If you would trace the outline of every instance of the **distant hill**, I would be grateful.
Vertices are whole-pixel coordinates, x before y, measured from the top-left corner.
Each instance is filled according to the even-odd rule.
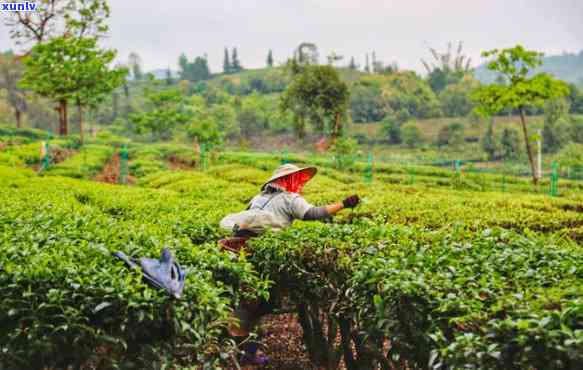
[[[551,74],[557,78],[568,82],[583,85],[583,49],[578,54],[572,53],[566,53],[562,55],[548,56],[543,58],[543,65],[535,71],[538,73],[543,72]],[[490,83],[494,82],[496,78],[496,74],[488,70],[485,63],[475,69],[475,75],[477,79],[484,83]]]

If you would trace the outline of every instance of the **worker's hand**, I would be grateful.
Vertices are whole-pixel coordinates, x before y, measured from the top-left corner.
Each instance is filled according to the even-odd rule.
[[[359,199],[358,195],[353,195],[343,200],[342,203],[344,208],[352,208],[356,207],[359,203],[360,201],[360,197]]]

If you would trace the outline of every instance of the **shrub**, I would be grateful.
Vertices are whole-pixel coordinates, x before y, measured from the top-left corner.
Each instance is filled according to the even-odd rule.
[[[439,131],[438,135],[437,144],[440,146],[449,145],[455,147],[461,146],[464,142],[464,125],[458,122],[454,122],[445,126]]]
[[[338,169],[344,169],[353,166],[356,160],[356,156],[358,148],[358,143],[355,139],[351,138],[339,138],[332,147],[331,150],[334,156],[334,160]]]
[[[500,141],[500,145],[503,158],[509,160],[518,159],[520,151],[519,145],[520,145],[519,137],[519,133],[515,129],[509,128],[505,128],[502,133]]]
[[[401,133],[403,141],[409,148],[413,148],[417,147],[424,142],[421,131],[415,122],[410,122],[406,124],[401,128]]]
[[[577,117],[573,116],[571,122],[572,126],[571,130],[573,141],[577,143],[583,144],[583,117]]]
[[[216,229],[208,226],[208,218],[216,221],[215,206],[226,207],[210,191],[204,198],[213,200],[204,203],[202,198],[181,197],[175,192],[156,192],[151,190],[112,186],[52,177],[20,176],[26,172],[11,170],[7,173],[0,167],[0,226],[10,224],[11,228],[4,228],[0,240],[0,327],[3,334],[0,338],[0,367],[13,369],[48,368],[115,368],[134,369],[195,366],[215,368],[232,352],[232,346],[224,334],[231,319],[230,308],[242,299],[254,299],[265,292],[268,282],[257,275],[247,261],[219,251],[214,243],[218,235]],[[129,255],[157,258],[163,245],[171,248],[181,265],[189,270],[182,300],[171,300],[161,291],[148,287],[142,282],[140,273],[127,268],[110,253],[119,249]],[[237,203],[236,197],[230,194],[231,202]],[[199,185],[203,190],[208,182]]]
[[[101,171],[113,154],[114,150],[112,147],[100,145],[91,144],[83,147],[80,152],[73,156],[68,158],[64,161],[48,168],[44,173],[46,175],[71,177],[76,178],[83,178],[88,179],[93,177],[100,171]]]
[[[387,116],[382,123],[382,129],[383,137],[388,140],[389,144],[399,144],[402,142],[401,127],[395,118],[391,116]]]

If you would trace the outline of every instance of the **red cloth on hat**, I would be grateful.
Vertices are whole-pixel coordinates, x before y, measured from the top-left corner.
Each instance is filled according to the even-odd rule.
[[[306,171],[301,171],[283,177],[273,181],[273,183],[285,189],[286,191],[294,193],[300,193],[307,182],[311,179],[311,175]]]

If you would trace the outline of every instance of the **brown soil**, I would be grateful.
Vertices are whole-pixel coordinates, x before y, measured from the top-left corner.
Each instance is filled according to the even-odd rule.
[[[101,173],[98,174],[95,178],[96,181],[105,182],[115,184],[117,184],[120,172],[120,158],[119,153],[115,153],[105,166]]]
[[[269,364],[264,368],[268,369],[289,370],[305,370],[318,369],[310,361],[302,340],[302,329],[297,319],[297,314],[283,314],[279,315],[268,315],[262,319],[261,331],[263,332],[262,343],[264,347],[264,353],[269,357]]]
[[[318,370],[318,368],[311,364],[304,346],[302,339],[302,329],[298,321],[296,314],[281,314],[279,315],[267,315],[262,318],[259,327],[261,346],[261,351],[268,357],[269,361],[267,365],[263,366],[242,366],[241,369],[246,370],[262,369],[279,370]],[[236,370],[235,365],[229,367],[229,370]]]
[[[77,153],[77,151],[70,149],[55,148],[51,148],[51,159],[53,164],[61,163],[62,162],[68,158],[76,153]]]
[[[185,160],[185,159],[174,156],[170,156],[167,160],[168,166],[171,170],[190,170],[196,167],[196,162],[193,160]]]
[[[95,181],[104,182],[112,184],[117,184],[120,178],[121,162],[119,153],[115,153],[105,166],[101,173],[98,174],[94,179]],[[128,173],[126,180],[127,180],[127,184],[131,185],[135,183],[135,178]]]

